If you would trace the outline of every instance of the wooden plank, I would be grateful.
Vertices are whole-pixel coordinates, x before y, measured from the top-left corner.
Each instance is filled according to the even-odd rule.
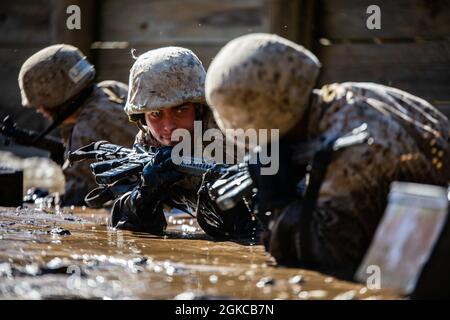
[[[99,81],[104,80],[116,80],[128,83],[128,79],[129,71],[134,62],[130,52],[132,48],[128,48],[124,49],[102,49],[94,50],[94,53],[97,58],[97,62],[96,66],[97,72],[97,78]],[[136,55],[142,54],[149,50],[158,48],[162,46],[166,46],[170,45],[177,46],[183,46],[192,50],[197,55],[204,65],[206,69],[213,58],[225,43],[220,44],[212,43],[198,43],[200,42],[189,43],[185,42],[181,43],[177,42],[165,43],[151,43],[144,45],[133,46],[136,50]]]
[[[134,62],[129,49],[100,49],[96,50],[93,50],[94,54],[96,57],[96,78],[98,81],[109,80],[114,80],[121,81],[128,84],[128,79],[129,71]]]
[[[397,0],[393,1],[381,0],[319,0],[321,29],[320,36],[322,37],[335,39],[350,38],[370,38],[374,37],[391,38],[438,37],[446,37],[450,36],[450,0],[433,0],[429,1],[421,0]],[[366,26],[366,21],[369,16],[366,12],[368,6],[375,5],[380,6],[381,12],[381,30],[368,30]]]
[[[6,46],[8,45],[20,47],[25,46],[33,46],[49,42],[50,40],[49,26],[50,20],[50,0],[44,0],[28,1],[26,0],[16,0],[12,1],[0,1],[0,32],[1,36],[0,41],[0,46]]]
[[[186,0],[182,1],[170,0],[159,1],[155,0],[148,1],[136,0],[130,0],[126,4],[118,0],[103,0],[100,2],[101,22],[99,37],[100,41],[128,41],[134,44],[140,44],[167,39],[179,41],[183,39],[187,41],[200,40],[210,41],[212,39],[223,42],[246,33],[262,31],[266,30],[263,14],[263,6],[264,0],[231,0],[218,2],[205,0]]]
[[[450,42],[444,41],[440,42],[406,43],[395,43],[379,45],[373,44],[339,44],[328,46],[322,46],[319,53],[319,57],[323,64],[322,71],[319,82],[322,84],[334,82],[355,81],[371,81],[400,88],[422,97],[443,108],[450,104]]]

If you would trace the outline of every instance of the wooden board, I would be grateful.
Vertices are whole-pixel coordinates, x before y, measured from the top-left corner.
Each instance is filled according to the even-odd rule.
[[[450,37],[450,0],[362,0],[320,0],[318,5],[319,11],[318,17],[321,28],[320,37],[336,39],[349,38],[370,38],[374,37],[395,38],[436,37]],[[380,6],[381,12],[381,30],[368,30],[366,26],[366,21],[369,16],[366,12],[368,6],[375,5]]]
[[[267,9],[265,0],[230,0],[226,1],[190,0],[179,1],[173,0],[152,0],[148,1],[132,0],[125,5],[121,0],[100,0],[99,5],[100,19],[98,37],[99,42],[124,42],[126,49],[94,49],[93,53],[95,57],[98,79],[103,80],[110,79],[122,81],[127,83],[129,71],[134,62],[130,53],[131,48],[135,48],[138,55],[149,50],[165,46],[181,46],[193,50],[207,67],[215,55],[226,42],[236,37],[247,33],[268,31],[268,22],[265,14]]]
[[[180,42],[184,41],[191,42],[195,40],[207,42],[223,42],[245,33],[263,31],[265,23],[263,17],[263,0],[229,0],[225,1],[191,0],[178,1],[170,0],[159,1],[155,0],[148,1],[136,0],[130,0],[125,3],[119,0],[104,0],[100,2],[101,22],[99,37],[102,41],[127,41],[133,44],[143,44],[157,42],[161,40],[170,39]]]
[[[319,57],[323,64],[323,68],[319,82],[322,84],[334,82],[353,81],[366,81],[375,82],[400,88],[427,99],[441,109],[449,116],[450,106],[450,42],[441,42],[407,43],[394,43],[378,45],[374,44],[340,44],[320,47]]]
[[[95,9],[97,0],[52,0],[52,16],[50,28],[51,32],[51,43],[65,43],[73,45],[78,48],[92,61],[92,57],[90,50],[91,45],[94,40],[94,35],[96,27],[97,13]],[[81,29],[77,29],[69,30],[66,25],[69,14],[67,14],[67,8],[71,5],[76,5],[80,8],[81,16]]]
[[[97,77],[99,81],[104,80],[116,80],[128,83],[129,71],[135,60],[133,58],[130,52],[131,51],[131,47],[124,49],[104,49],[94,50],[94,54],[96,57],[96,61]],[[204,65],[206,69],[223,44],[194,42],[195,43],[183,42],[162,42],[160,43],[156,43],[144,45],[132,46],[136,51],[137,56],[144,53],[149,50],[158,48],[162,46],[166,46],[170,45],[177,46],[184,46],[190,49],[197,55]]]
[[[266,13],[268,17],[270,32],[274,33],[305,46],[307,48],[311,48],[313,41],[313,36],[315,20],[316,0],[266,0]]]
[[[20,46],[33,46],[39,44],[50,42],[50,33],[49,26],[51,15],[50,0],[37,0],[33,1],[21,0],[8,0],[0,2],[0,45],[4,47],[5,45]]]
[[[33,109],[25,108],[21,107],[21,98],[18,83],[18,76],[22,63],[31,55],[45,46],[44,44],[42,47],[13,49],[11,48],[0,48],[0,68],[1,72],[0,85],[2,89],[2,93],[0,96],[0,119],[1,121],[6,114],[11,114],[16,121],[22,126],[26,126],[30,129],[39,130],[44,128],[49,123],[43,119],[43,117],[37,114]]]

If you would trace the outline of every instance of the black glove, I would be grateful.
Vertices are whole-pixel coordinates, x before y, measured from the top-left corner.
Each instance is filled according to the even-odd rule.
[[[154,234],[161,234],[167,226],[161,204],[161,200],[155,195],[143,195],[142,188],[137,186],[131,191],[126,193],[116,200],[114,203],[111,214],[111,226],[115,228],[141,232],[148,232]]]
[[[258,191],[256,196],[256,200],[259,212],[272,211],[276,209],[281,209],[294,200],[298,198],[297,189],[298,177],[303,175],[303,172],[299,173],[297,168],[293,168],[291,161],[291,150],[289,145],[280,142],[279,154],[277,155],[272,155],[272,159],[277,156],[278,156],[279,166],[278,171],[272,175],[265,175],[261,174],[261,169],[271,164],[265,165],[261,164],[259,153],[251,153],[248,166],[250,175]]]
[[[144,167],[142,175],[142,190],[149,194],[159,193],[160,194],[166,192],[171,185],[176,182],[182,178],[182,174],[176,171],[173,163],[171,158],[171,154],[172,148],[168,147],[163,147],[158,150],[153,161],[149,163]]]

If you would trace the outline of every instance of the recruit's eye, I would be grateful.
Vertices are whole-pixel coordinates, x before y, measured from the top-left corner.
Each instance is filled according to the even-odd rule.
[[[148,113],[148,116],[152,119],[158,119],[160,118],[162,114],[161,111],[152,111]]]
[[[175,110],[177,114],[181,114],[185,112],[189,109],[189,105],[181,105],[183,106],[179,106],[175,108]]]

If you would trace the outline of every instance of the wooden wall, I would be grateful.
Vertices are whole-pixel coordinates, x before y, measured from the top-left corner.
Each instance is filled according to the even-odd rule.
[[[207,66],[218,51],[226,42],[237,36],[252,32],[274,32],[304,45],[316,53],[323,63],[320,84],[345,81],[372,81],[394,86],[426,98],[450,116],[450,0],[220,0],[14,0],[2,0],[0,5],[0,84],[2,91],[0,98],[0,117],[10,112],[22,125],[41,130],[47,123],[32,111],[21,107],[17,79],[21,64],[33,53],[48,45],[64,42],[80,47],[96,66],[98,80],[112,79],[128,82],[128,71],[134,61],[130,53],[131,48],[135,48],[138,55],[148,50],[162,46],[175,45],[191,48]],[[80,5],[82,12],[82,30],[70,31],[65,28],[66,7],[71,4]],[[366,8],[372,4],[380,5],[382,12],[382,29],[373,31],[366,29]]]
[[[320,83],[349,81],[371,81],[393,86],[410,92],[427,99],[450,117],[450,0],[324,0],[319,0],[316,5],[315,40],[313,48],[323,64],[323,68]],[[366,29],[367,7],[373,4],[379,5],[381,9],[381,30],[370,30]]]
[[[94,52],[99,73],[99,79],[117,79],[128,83],[129,70],[134,61],[130,53],[131,48],[136,49],[137,56],[149,50],[163,46],[182,46],[193,50],[207,67],[214,56],[226,42],[240,35],[252,32],[268,32],[268,25],[264,0],[226,0],[222,1],[200,0],[129,0],[125,6],[123,1],[117,0],[99,0],[98,42],[94,43]]]
[[[51,22],[51,10],[50,1],[46,0],[27,1],[25,0],[16,0],[14,1],[4,1],[0,2],[0,68],[1,72],[0,82],[1,86],[0,103],[0,116],[3,119],[4,114],[10,113],[22,123],[32,123],[33,128],[43,128],[44,124],[42,117],[36,117],[34,111],[20,107],[20,92],[18,86],[18,75],[21,65],[31,54],[47,45],[51,42],[50,26]]]
[[[131,0],[124,6],[121,0],[99,0],[97,41],[94,51],[100,79],[118,79],[127,83],[128,71],[133,62],[130,52],[130,48],[136,48],[138,55],[150,49],[168,45],[177,45],[191,48],[207,66],[222,45],[234,37],[251,32],[273,32],[302,44],[317,54],[323,65],[319,84],[348,81],[371,81],[400,88],[427,99],[450,117],[450,0],[249,0],[241,1],[233,0],[219,1],[197,0]],[[370,30],[366,29],[367,7],[373,3],[381,7],[382,30]]]
[[[49,123],[32,109],[21,107],[20,91],[18,85],[18,76],[21,66],[26,59],[39,50],[47,46],[58,43],[69,43],[78,47],[91,58],[90,47],[92,42],[93,16],[93,1],[87,0],[9,0],[0,2],[0,85],[1,89],[0,100],[0,121],[8,113],[21,125],[36,130],[42,130]],[[82,30],[70,31],[66,28],[66,7],[71,4],[76,4],[80,6],[82,11]]]

